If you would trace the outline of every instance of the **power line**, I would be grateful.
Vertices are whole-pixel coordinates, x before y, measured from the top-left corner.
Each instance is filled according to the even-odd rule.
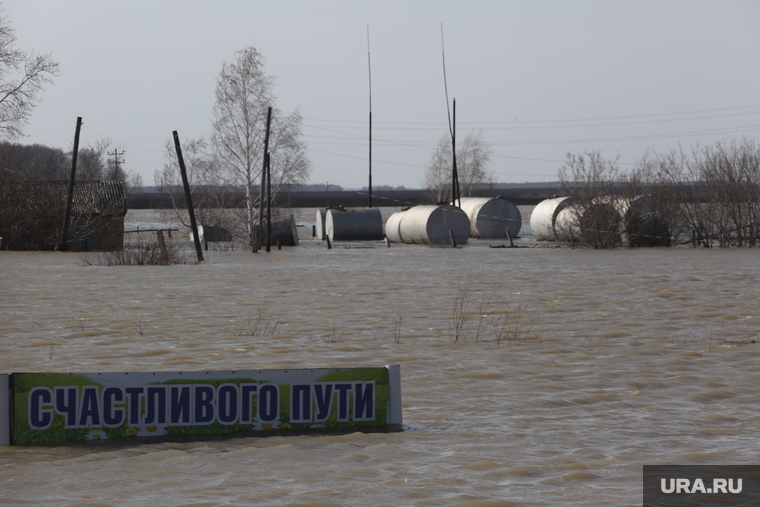
[[[117,174],[119,170],[119,165],[125,162],[123,158],[125,151],[123,150],[119,152],[117,149],[114,149],[113,153],[107,153],[108,157],[108,164],[114,165]]]
[[[585,128],[619,126],[642,125],[683,122],[755,115],[760,115],[760,111],[753,112],[694,117],[660,119],[656,120],[607,123],[577,124],[571,125],[534,125],[540,123],[553,123],[550,122],[460,122],[460,125],[479,126],[480,130],[489,131],[510,130],[514,131],[525,130],[539,130]],[[380,127],[375,130],[416,131],[437,131],[445,127],[445,123],[439,123],[437,127]],[[346,133],[311,124],[304,124],[305,127],[351,135]],[[363,130],[367,127],[336,127],[342,129]],[[509,124],[512,126],[494,127],[483,127],[483,125],[505,125]],[[391,124],[389,121],[384,123]]]
[[[90,127],[83,124],[82,126],[86,129],[95,133],[107,139],[112,143],[132,149],[148,153],[153,153],[162,154],[166,152],[163,150],[151,150],[134,146],[128,143],[115,140],[112,136],[103,133]]]
[[[566,122],[603,121],[643,118],[653,118],[666,116],[687,115],[710,113],[725,111],[734,111],[744,109],[760,108],[760,105],[750,105],[746,106],[739,106],[727,108],[707,109],[699,110],[676,112],[618,116],[581,118],[542,120],[508,121],[488,122],[459,122],[463,125],[509,124],[561,123]],[[381,121],[376,124],[411,125],[446,125],[446,122],[411,122],[401,121],[385,122]],[[307,121],[316,122],[347,123],[362,125],[363,122],[356,120],[341,120],[327,119],[307,118]],[[760,111],[755,112],[720,115],[715,117],[737,116],[747,114],[758,114]],[[701,118],[682,118],[683,121]]]

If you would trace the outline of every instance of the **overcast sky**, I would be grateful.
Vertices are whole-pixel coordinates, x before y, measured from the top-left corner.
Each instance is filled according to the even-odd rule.
[[[631,168],[648,149],[659,152],[745,136],[756,137],[760,131],[760,2],[752,0],[614,1],[401,0],[204,1],[17,0],[3,2],[4,14],[16,31],[19,48],[49,53],[59,62],[61,75],[45,90],[21,141],[71,150],[77,116],[83,117],[81,147],[106,137],[125,152],[126,167],[152,185],[154,171],[164,164],[164,146],[176,129],[181,139],[209,137],[215,82],[223,62],[233,60],[236,51],[252,44],[266,56],[266,72],[276,77],[277,106],[285,112],[300,109],[312,170],[311,181],[357,188],[367,185],[369,92],[368,39],[371,59],[374,185],[421,187],[431,152],[448,128],[443,74],[441,25],[443,29],[449,99],[457,101],[457,138],[479,129],[493,152],[490,167],[496,182],[554,181],[566,153],[600,150],[607,158],[620,156],[621,168]]]

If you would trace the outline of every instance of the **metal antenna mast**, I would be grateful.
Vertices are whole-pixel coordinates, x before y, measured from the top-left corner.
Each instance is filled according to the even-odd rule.
[[[454,98],[454,118],[453,123],[449,102],[447,84],[446,73],[444,44],[443,25],[441,21],[441,32],[442,54],[443,67],[444,83],[446,99],[450,133],[452,140],[452,203],[461,207],[461,200],[459,188],[456,153],[456,140],[455,136],[456,122],[456,104]]]
[[[369,27],[367,23],[367,36],[368,58],[369,84],[369,184],[368,188],[369,200],[369,208],[372,208],[372,108],[371,77],[371,69],[370,50]]]

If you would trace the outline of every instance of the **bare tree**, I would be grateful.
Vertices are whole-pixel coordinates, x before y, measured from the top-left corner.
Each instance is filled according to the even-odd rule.
[[[124,169],[124,161],[122,157],[126,149],[113,147],[113,152],[108,151],[112,148],[111,140],[107,139],[100,139],[80,149],[78,153],[76,179],[81,182],[86,181],[117,181],[121,183],[124,193],[129,193],[133,186],[142,186],[142,178],[137,174]],[[62,179],[68,179],[69,173]]]
[[[760,243],[760,147],[751,138],[740,141],[718,142],[713,146],[693,148],[689,153],[674,150],[658,157],[656,161],[656,169],[659,182],[658,189],[661,199],[668,207],[675,231],[680,241],[690,243],[694,246],[751,246]]]
[[[23,180],[35,181],[58,180],[66,179],[70,171],[71,163],[63,149],[53,148],[37,144],[25,145],[3,141],[0,145],[0,171],[8,171],[14,173]]]
[[[261,197],[259,188],[264,156],[264,146],[267,112],[269,107],[273,108],[269,146],[271,170],[271,188],[274,195],[284,184],[300,184],[307,179],[310,167],[301,138],[301,119],[298,109],[286,116],[274,107],[275,97],[273,93],[274,78],[264,73],[264,56],[251,46],[237,52],[234,60],[223,64],[217,81],[211,147],[214,157],[212,167],[221,184],[241,190],[245,197],[245,220],[249,243],[253,245],[256,220],[258,216],[257,207]]]
[[[596,248],[613,248],[621,243],[622,222],[616,207],[622,175],[617,165],[617,159],[609,160],[603,158],[600,152],[587,152],[579,155],[567,153],[565,165],[559,169],[558,175],[563,192],[572,197],[573,206],[567,210],[568,222],[559,225],[565,229],[564,234],[573,242],[585,243]]]
[[[139,173],[133,172],[129,172],[126,181],[125,192],[133,193],[134,192],[139,192],[139,189],[144,186],[144,182],[143,178]]]
[[[236,236],[247,235],[245,221],[241,222],[237,210],[242,204],[238,189],[220,185],[218,173],[213,165],[213,157],[205,140],[201,139],[187,139],[182,142],[182,152],[195,213],[198,221],[202,225],[222,228]],[[170,200],[172,206],[165,211],[176,221],[189,228],[190,223],[186,208],[184,191],[173,141],[166,141],[165,164],[162,170],[155,174],[155,184],[160,194]]]
[[[51,55],[43,55],[36,52],[27,53],[17,48],[15,33],[7,18],[0,16],[0,137],[7,139],[16,139],[22,135],[22,128],[26,125],[34,107],[39,103],[39,94],[46,83],[51,83],[54,77],[58,75],[58,63],[52,60]]]
[[[714,236],[714,230],[711,218],[714,214],[713,205],[707,197],[701,174],[700,150],[698,146],[686,153],[680,146],[678,150],[671,150],[663,154],[657,155],[653,163],[655,175],[654,179],[657,183],[655,193],[665,207],[676,242],[687,242],[694,246],[710,246]]]
[[[459,180],[461,196],[465,197],[472,196],[476,189],[490,180],[491,175],[487,168],[492,152],[489,146],[484,141],[480,131],[468,133],[462,141],[457,144],[457,169]],[[452,176],[452,161],[451,138],[447,133],[441,139],[433,152],[426,168],[425,187],[430,198],[434,202],[450,202],[451,198]]]
[[[760,208],[758,187],[760,183],[760,148],[753,140],[745,139],[740,143],[734,141],[730,143],[720,142],[703,150],[702,169],[702,177],[715,213],[712,218],[720,246],[754,246],[758,241],[758,218],[760,218]]]
[[[97,181],[106,179],[106,163],[107,153],[110,146],[110,142],[106,140],[102,139],[93,144],[89,144],[85,147],[79,149],[77,161],[76,179],[80,181]]]

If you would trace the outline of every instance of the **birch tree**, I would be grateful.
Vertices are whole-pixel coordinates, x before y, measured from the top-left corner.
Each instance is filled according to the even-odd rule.
[[[273,108],[269,145],[271,173],[271,188],[274,195],[284,184],[297,184],[305,182],[311,169],[301,137],[301,118],[297,109],[287,116],[275,107],[274,78],[264,72],[264,57],[255,47],[248,47],[237,52],[233,61],[224,63],[217,80],[213,118],[211,145],[213,157],[212,166],[221,184],[241,190],[245,198],[245,219],[249,244],[253,246],[255,239],[254,233],[258,215],[258,205],[261,198],[260,185],[264,156],[264,147],[267,113],[269,106]]]
[[[457,143],[457,168],[461,197],[471,197],[479,186],[487,183],[491,176],[487,168],[492,152],[489,146],[483,141],[481,132],[471,132],[461,141]],[[452,159],[451,138],[447,133],[441,139],[433,152],[426,168],[425,185],[428,195],[434,202],[451,202],[452,174]]]

